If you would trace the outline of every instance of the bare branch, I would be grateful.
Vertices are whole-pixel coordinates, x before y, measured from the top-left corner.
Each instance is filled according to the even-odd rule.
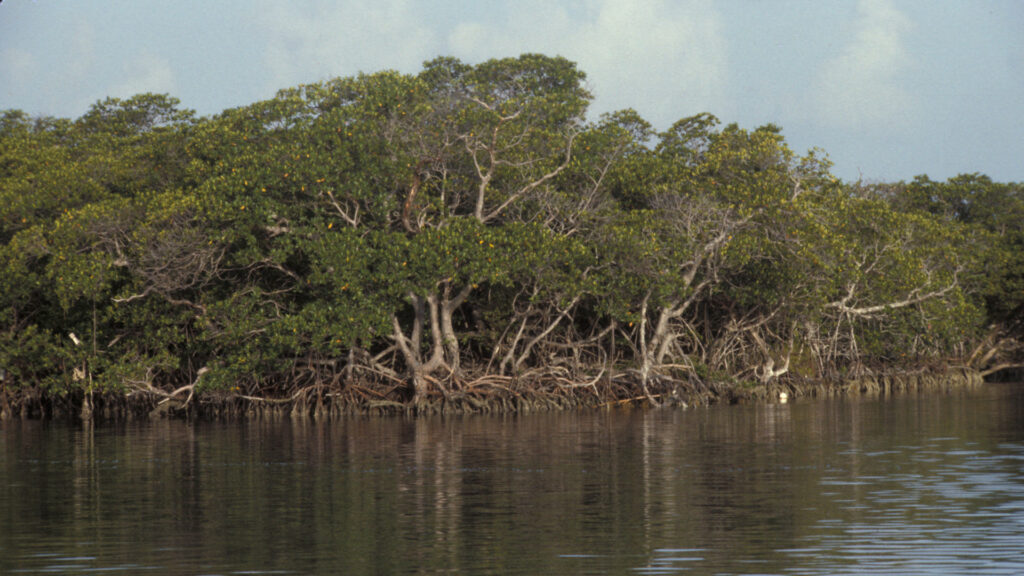
[[[958,286],[958,282],[955,276],[953,280],[949,285],[937,290],[923,294],[917,294],[917,290],[913,291],[906,299],[873,306],[853,307],[848,306],[848,302],[853,296],[854,285],[852,283],[848,288],[848,294],[841,300],[826,304],[828,307],[835,308],[848,315],[868,318],[880,312],[903,308],[921,303],[931,299],[943,296]]]
[[[565,155],[562,163],[553,170],[509,195],[509,197],[496,208],[487,214],[482,218],[478,217],[483,222],[487,222],[495,218],[511,204],[520,198],[546,183],[557,176],[568,167],[571,162],[573,143],[576,137],[576,132],[570,134],[569,140],[566,145]]]

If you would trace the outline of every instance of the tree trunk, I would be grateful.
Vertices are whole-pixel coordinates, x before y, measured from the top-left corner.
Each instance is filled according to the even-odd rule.
[[[405,362],[414,393],[415,401],[419,402],[425,399],[432,374],[442,367],[448,370],[447,378],[454,378],[459,370],[460,349],[453,323],[453,311],[465,301],[472,289],[471,284],[464,287],[453,299],[450,295],[450,287],[444,283],[441,295],[431,294],[425,297],[415,294],[409,294],[409,299],[414,311],[413,327],[407,337],[397,316],[392,316],[393,336]],[[429,354],[424,358],[422,336],[425,328],[430,331]],[[441,389],[442,393],[447,393],[446,389]],[[438,379],[439,386],[442,379]]]
[[[461,354],[457,336],[453,324],[453,313],[465,301],[472,290],[472,285],[468,284],[461,289],[455,296],[451,298],[451,286],[446,281],[443,286],[442,299],[439,306],[441,339],[443,344],[447,362],[453,379],[458,377],[459,371]]]

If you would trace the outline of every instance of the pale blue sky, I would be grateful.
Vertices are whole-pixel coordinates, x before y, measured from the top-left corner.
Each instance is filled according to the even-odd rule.
[[[824,149],[836,164],[834,172],[846,180],[892,181],[924,173],[939,180],[964,172],[983,172],[1000,181],[1024,181],[1024,2],[1017,0],[422,0],[177,0],[5,0],[0,6],[0,109],[18,108],[35,115],[78,117],[94,102],[107,96],[125,97],[144,91],[168,93],[181,99],[183,106],[207,115],[270,97],[279,89],[338,76],[389,69],[416,73],[424,60],[450,54],[470,63],[532,51],[564,56],[579,63],[595,96],[593,114],[632,106],[661,130],[680,118],[705,111],[748,128],[771,122],[781,125],[790,145],[800,153],[814,146]]]

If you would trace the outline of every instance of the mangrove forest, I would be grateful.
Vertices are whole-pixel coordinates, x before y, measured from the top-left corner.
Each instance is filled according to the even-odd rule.
[[[824,151],[794,152],[776,124],[747,129],[704,113],[686,116],[661,133],[632,109],[591,117],[584,73],[567,59],[531,54],[470,64],[446,56],[426,63],[416,75],[385,70],[284,89],[271,99],[201,118],[167,94],[98,101],[79,119],[35,117],[18,110],[0,111],[0,409],[5,417],[134,412],[192,414],[276,410],[318,415],[372,411],[517,410],[546,406],[690,403],[787,390],[790,394],[905,375],[1017,376],[1024,354],[1024,183],[997,183],[981,173],[895,183],[845,182],[833,175]]]

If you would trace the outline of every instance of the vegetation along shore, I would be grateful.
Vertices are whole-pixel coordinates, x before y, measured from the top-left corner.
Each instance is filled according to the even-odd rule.
[[[98,102],[78,119],[31,117],[17,110],[0,111],[0,409],[4,417],[72,414],[88,418],[150,414],[223,416],[267,413],[322,417],[352,413],[510,411],[575,406],[690,404],[750,398],[918,389],[1020,373],[1024,352],[1024,187],[969,173],[939,183],[924,176],[898,183],[843,182],[832,175],[824,152],[794,153],[774,124],[748,130],[706,114],[686,117],[660,133],[631,109],[588,119],[585,74],[565,58],[527,55],[470,65],[448,57],[430,61],[415,75],[386,71],[285,89],[273,99],[199,118],[171,96],[147,94]]]

